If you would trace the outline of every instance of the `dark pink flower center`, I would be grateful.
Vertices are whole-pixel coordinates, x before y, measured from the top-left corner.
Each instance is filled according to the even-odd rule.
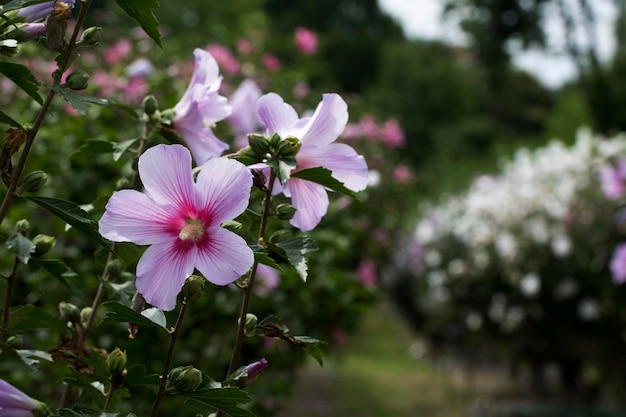
[[[204,228],[201,219],[195,218],[188,218],[185,220],[185,224],[179,234],[179,239],[183,241],[191,241],[195,242],[202,236],[204,232]]]

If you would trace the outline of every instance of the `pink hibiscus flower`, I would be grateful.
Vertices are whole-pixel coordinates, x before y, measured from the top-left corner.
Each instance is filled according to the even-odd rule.
[[[297,166],[294,171],[317,167],[322,167],[330,170],[334,178],[343,183],[345,187],[355,192],[365,189],[368,179],[368,169],[364,158],[356,153],[353,148],[345,144],[333,143],[345,128],[348,118],[347,104],[338,94],[324,94],[312,117],[299,119],[296,111],[277,94],[269,93],[260,98],[257,105],[257,112],[269,135],[276,133],[283,139],[291,137],[299,139],[302,145],[296,156]],[[305,180],[292,177],[283,184],[283,193],[292,199],[291,203],[297,210],[290,224],[304,231],[312,230],[320,221],[327,211],[329,201],[325,188],[321,185]]]
[[[8,417],[32,417],[36,409],[40,408],[40,403],[30,397],[2,379],[0,379],[0,415]]]
[[[221,223],[233,219],[244,211],[248,204],[252,182],[252,176],[249,170],[239,162],[224,158],[214,158],[206,162],[194,182],[191,167],[191,157],[187,149],[179,145],[158,145],[149,149],[139,158],[138,171],[144,186],[144,191],[122,190],[113,194],[99,223],[100,233],[107,239],[117,242],[132,242],[139,245],[150,245],[137,264],[137,289],[149,303],[163,310],[172,310],[176,304],[176,297],[188,277],[197,269],[209,281],[218,285],[229,284],[248,271],[253,262],[253,254],[242,237],[220,227]]]
[[[209,52],[198,48],[194,50],[195,64],[191,81],[184,95],[174,108],[173,125],[189,147],[197,164],[201,164],[211,158],[220,156],[229,146],[214,135],[211,128],[215,123],[224,119],[231,113],[231,107],[227,104],[227,99],[218,93],[222,78],[219,74],[218,64]]]

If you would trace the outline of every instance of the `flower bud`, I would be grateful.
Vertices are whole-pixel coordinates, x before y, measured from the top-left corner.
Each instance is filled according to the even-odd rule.
[[[189,365],[184,367],[179,367],[172,369],[169,373],[166,388],[166,393],[172,395],[172,394],[188,392],[195,390],[202,382],[202,372],[199,370]]]
[[[127,362],[127,358],[126,353],[118,348],[115,348],[108,356],[106,361],[107,367],[110,373],[112,378],[118,377],[124,374]]]
[[[87,73],[81,70],[78,70],[71,73],[67,76],[65,85],[69,88],[73,90],[82,90],[86,88],[90,77]]]
[[[245,371],[247,374],[246,380],[246,384],[249,384],[255,381],[258,376],[266,369],[268,365],[268,361],[264,358],[258,361],[248,365],[245,367]]]
[[[36,192],[40,190],[48,181],[48,177],[46,173],[42,171],[33,171],[25,176],[22,181],[21,185],[19,187],[19,192]]]
[[[15,223],[15,229],[17,233],[23,233],[27,231],[30,227],[30,225],[29,221],[25,219],[22,219]]]
[[[298,210],[290,204],[286,203],[282,203],[284,204],[279,204],[276,208],[276,214],[279,219],[284,220],[291,220],[295,214],[295,212]]]
[[[88,28],[84,30],[78,43],[76,44],[83,46],[97,45],[100,43],[102,36],[102,27],[93,26]]]
[[[64,302],[60,302],[58,307],[59,309],[59,315],[61,320],[66,322],[70,322],[74,323],[80,320],[80,310],[74,305],[70,303]]]
[[[93,310],[92,307],[84,307],[80,312],[80,317],[81,323],[87,323],[89,318],[92,313]]]
[[[186,281],[183,287],[183,295],[188,301],[192,301],[200,298],[204,293],[206,279],[202,277],[195,275],[191,275]]]
[[[11,347],[15,349],[19,348],[22,344],[22,340],[20,336],[11,336],[6,340],[6,344]]]
[[[258,320],[257,316],[251,313],[247,313],[246,315],[245,324],[245,334],[248,335],[253,333],[258,322]]]
[[[243,163],[244,165],[248,165],[259,162],[263,159],[263,155],[256,153],[252,148],[248,146],[238,151],[238,155],[237,155],[236,159]]]
[[[114,277],[118,277],[121,273],[123,269],[123,262],[119,259],[115,259],[109,263],[108,266],[107,271],[109,276]]]
[[[32,411],[34,417],[47,417],[51,415],[52,415],[52,411],[49,406],[48,406],[44,403],[37,400],[34,400],[36,404],[36,406]]]
[[[283,140],[278,144],[277,151],[280,156],[286,157],[295,156],[301,148],[302,144],[298,138],[290,137]]]
[[[269,152],[270,148],[270,144],[268,139],[266,136],[258,134],[249,134],[247,138],[248,140],[249,146],[256,154],[260,155],[264,155]]]
[[[50,251],[54,246],[57,240],[52,236],[47,235],[39,234],[32,239],[32,243],[35,244],[35,250],[33,254],[34,257],[38,257],[42,256]]]
[[[156,99],[153,95],[149,95],[144,98],[144,99],[142,103],[142,107],[144,112],[148,115],[152,115],[157,112],[158,108],[158,103]]]
[[[282,139],[281,138],[277,133],[274,133],[270,139],[270,145],[272,149],[276,149]]]

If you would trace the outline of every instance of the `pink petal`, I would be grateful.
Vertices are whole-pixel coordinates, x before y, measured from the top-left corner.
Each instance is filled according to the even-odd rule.
[[[197,177],[196,188],[199,197],[199,207],[207,211],[215,227],[225,221],[234,219],[246,209],[248,205],[252,183],[252,174],[246,166],[237,161],[225,158],[216,158],[206,161]]]
[[[197,247],[193,242],[176,240],[172,240],[171,242],[156,244],[147,248],[137,265],[137,278],[136,283],[137,289],[151,305],[166,311],[173,310],[176,306],[176,297],[181,290],[186,280],[193,272],[197,254]]]
[[[37,407],[37,405],[33,399],[4,380],[0,379],[0,416],[3,409],[16,409],[11,411],[20,412],[28,411],[28,414],[23,415],[33,415],[30,411]]]
[[[320,146],[333,142],[344,130],[348,120],[348,114],[347,105],[343,99],[337,94],[324,94],[322,100],[316,109],[313,115],[297,136],[305,144]]]
[[[180,145],[157,145],[147,150],[139,159],[138,170],[146,192],[158,204],[175,205],[181,213],[193,212],[193,208],[195,204],[195,197],[193,189],[193,181],[191,167],[191,156],[188,150]]]
[[[267,129],[269,133],[278,133],[284,139],[290,135],[293,125],[298,121],[298,116],[293,107],[283,101],[281,97],[274,93],[270,93],[261,97],[257,103],[257,110],[259,117]]]
[[[211,282],[218,285],[226,285],[234,281],[247,272],[253,264],[254,258],[253,253],[246,243],[244,239],[234,233],[222,228],[216,227],[206,231],[209,237],[199,249],[196,264],[197,269]]]
[[[177,215],[173,206],[159,206],[146,195],[134,190],[121,190],[113,194],[106,205],[106,210],[99,222],[99,231],[102,236],[114,242],[132,242],[139,245],[145,245],[170,241],[173,237],[177,237],[179,232],[183,226],[183,219]]]
[[[346,188],[356,192],[365,189],[368,183],[368,170],[366,162],[363,156],[358,155],[354,149],[348,145],[344,144],[333,143],[326,146],[319,147],[313,146],[303,146],[297,156],[298,166],[299,169],[317,167],[321,166],[332,171],[332,177],[338,180],[344,184]]]
[[[304,232],[315,228],[327,211],[329,203],[328,196],[324,187],[318,184],[308,181],[292,177],[288,180],[285,194],[291,195],[291,203],[297,210],[290,223]]]
[[[223,154],[230,146],[216,137],[211,129],[207,127],[198,131],[194,139],[186,139],[186,142],[190,149],[197,164],[200,165],[212,158],[216,158]]]

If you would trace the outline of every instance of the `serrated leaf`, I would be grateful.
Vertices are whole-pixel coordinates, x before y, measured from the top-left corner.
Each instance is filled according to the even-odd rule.
[[[43,269],[49,273],[57,279],[68,289],[74,293],[76,289],[74,285],[67,281],[67,278],[72,278],[77,276],[77,274],[65,264],[59,260],[50,259],[32,258],[30,264],[38,266]]]
[[[7,248],[11,249],[22,263],[27,264],[29,260],[32,253],[34,253],[36,246],[33,242],[21,233],[15,233],[7,239],[6,244]]]
[[[136,21],[151,38],[156,42],[158,46],[162,48],[161,37],[159,30],[159,22],[156,17],[151,11],[160,7],[158,0],[115,0],[119,7],[123,9],[132,19]]]
[[[135,311],[128,307],[116,302],[111,301],[101,304],[107,310],[105,315],[98,325],[110,323],[134,323],[145,326],[162,328],[167,331],[166,327]]]
[[[345,187],[343,183],[332,177],[332,170],[321,167],[312,168],[306,169],[292,173],[292,177],[298,178],[317,183],[327,188],[341,193],[345,195],[349,196],[358,201],[360,201],[355,192]]]
[[[9,125],[24,130],[23,126],[5,113],[1,111],[0,112],[0,123],[7,124]]]
[[[26,198],[47,210],[65,222],[83,233],[92,240],[108,250],[112,250],[109,244],[98,232],[97,223],[89,217],[87,213],[83,210],[75,203],[59,199],[46,197],[27,196]]]
[[[118,161],[123,154],[133,145],[140,139],[138,138],[134,138],[125,141],[113,143],[113,157],[114,161]]]
[[[75,110],[82,114],[86,113],[88,109],[90,104],[105,105],[109,104],[108,100],[91,96],[83,95],[79,94],[67,89],[63,88],[59,86],[51,86],[50,88],[57,93],[62,96],[64,100],[70,104]]]
[[[273,259],[269,255],[266,250],[262,249],[259,245],[255,245],[252,247],[255,261],[261,264],[269,266],[282,272],[282,270],[279,264]]]
[[[0,72],[12,81],[36,101],[40,104],[43,104],[43,100],[38,91],[40,84],[32,74],[28,68],[23,65],[5,62],[0,62]]]
[[[134,364],[127,369],[127,374],[124,383],[126,386],[145,385],[154,385],[158,386],[160,383],[160,375],[154,374],[146,375],[146,367],[142,364]]]
[[[88,158],[99,155],[108,153],[112,153],[114,149],[114,144],[109,141],[101,139],[87,139],[80,147],[80,148],[70,154],[69,159],[84,158]]]
[[[301,236],[271,245],[274,249],[278,249],[279,253],[284,256],[289,263],[294,267],[296,271],[303,281],[306,281],[308,268],[306,254],[319,250],[318,248],[313,240],[307,236]]]
[[[18,333],[35,330],[46,329],[59,331],[63,331],[67,330],[66,323],[53,316],[44,310],[33,305],[26,305],[11,311],[10,322],[8,330],[14,333]]]
[[[235,387],[223,387],[225,388],[198,390],[180,394],[182,396],[220,411],[232,417],[254,417],[254,414],[248,410],[238,407],[238,405],[247,403],[253,401],[247,392]]]

